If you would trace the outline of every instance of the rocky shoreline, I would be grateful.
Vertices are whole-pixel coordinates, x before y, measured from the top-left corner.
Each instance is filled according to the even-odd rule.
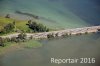
[[[48,37],[48,35],[52,35],[54,37],[58,37],[72,35],[78,35],[82,34],[95,33],[100,31],[100,26],[93,26],[89,27],[78,28],[72,29],[68,29],[55,31],[46,32],[38,33],[26,33],[27,36],[26,36],[28,40],[31,36],[33,39],[47,39]],[[4,36],[0,36],[0,37],[4,38],[8,38],[19,37],[17,36],[21,33],[16,33],[12,34]]]

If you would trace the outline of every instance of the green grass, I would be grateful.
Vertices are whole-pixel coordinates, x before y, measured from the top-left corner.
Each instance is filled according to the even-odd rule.
[[[39,42],[35,40],[30,40],[28,41],[23,43],[24,47],[27,48],[37,48],[42,46],[43,45]]]
[[[28,21],[16,21],[16,28],[22,30],[28,30],[29,29],[27,25],[26,26],[27,22]]]
[[[22,44],[27,48],[37,48],[42,46],[42,44],[37,41],[33,40],[30,40]]]
[[[41,43],[37,41],[32,39],[33,40],[28,40],[24,42],[17,42],[19,43],[12,42],[7,42],[5,43],[5,47],[1,47],[0,45],[0,50],[5,48],[9,48],[11,46],[18,45],[24,48],[37,48],[42,46],[42,44]]]
[[[26,49],[33,48],[37,48],[42,47],[42,44],[39,42],[35,40],[29,40],[25,42],[14,43],[16,42],[8,42],[4,44],[7,46],[3,47],[0,46],[0,55],[4,54],[9,52],[9,50],[12,51],[17,49],[15,48],[19,49],[28,48]]]
[[[15,21],[16,30],[17,29],[24,30],[25,31],[29,30],[28,26],[26,25],[27,23],[27,19],[26,21],[24,20],[17,20],[10,18],[0,17],[0,29],[4,28],[2,27],[9,23],[11,23]]]
[[[15,20],[12,19],[1,17],[0,18],[0,26],[3,26],[8,23],[11,23]]]

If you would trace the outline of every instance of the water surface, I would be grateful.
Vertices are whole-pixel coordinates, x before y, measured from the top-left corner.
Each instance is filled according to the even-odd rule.
[[[24,48],[26,49],[16,51],[11,53],[8,53],[1,57],[0,60],[0,66],[67,66],[65,65],[72,66],[99,66],[100,54],[99,50],[100,48],[100,34],[90,34],[92,35],[87,35],[75,36],[64,38],[58,39],[48,40],[44,40],[40,41],[43,45],[43,47],[34,49],[30,49]],[[52,63],[51,64],[50,58],[66,58],[64,59],[69,58],[82,58],[80,57],[87,58],[96,58],[96,63],[94,64],[78,64],[80,63],[74,64],[58,64],[60,65]]]
[[[14,17],[12,18],[26,19],[30,19],[30,17],[28,16],[17,14],[16,15],[15,11],[21,11],[27,13],[34,14],[43,18],[40,19],[40,23],[41,22],[45,24],[49,27],[56,28],[72,28],[81,27],[93,25],[99,25],[100,23],[100,18],[99,20],[100,14],[100,7],[99,0],[74,0],[76,1],[70,0],[0,0],[0,15],[6,16],[4,15],[8,14],[12,14],[10,15]]]

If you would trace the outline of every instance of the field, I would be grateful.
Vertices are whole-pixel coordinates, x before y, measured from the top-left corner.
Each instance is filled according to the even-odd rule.
[[[26,25],[28,21],[26,20],[27,21],[23,20],[17,20],[10,18],[0,17],[0,31],[6,24],[11,23],[15,21],[15,26],[16,28],[15,29],[25,30],[24,31],[30,30],[27,25]]]

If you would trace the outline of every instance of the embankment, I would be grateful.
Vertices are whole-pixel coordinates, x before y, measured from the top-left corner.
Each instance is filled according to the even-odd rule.
[[[89,27],[78,28],[72,29],[68,29],[55,31],[46,32],[38,33],[26,33],[27,37],[27,39],[31,37],[34,39],[39,39],[48,38],[48,35],[53,35],[55,38],[56,36],[59,37],[69,35],[74,35],[83,34],[92,33],[99,32],[100,30],[100,26],[93,26]],[[0,36],[0,37],[5,38],[6,38],[19,37],[17,36],[21,33],[14,33],[16,34],[12,34],[4,36]]]

